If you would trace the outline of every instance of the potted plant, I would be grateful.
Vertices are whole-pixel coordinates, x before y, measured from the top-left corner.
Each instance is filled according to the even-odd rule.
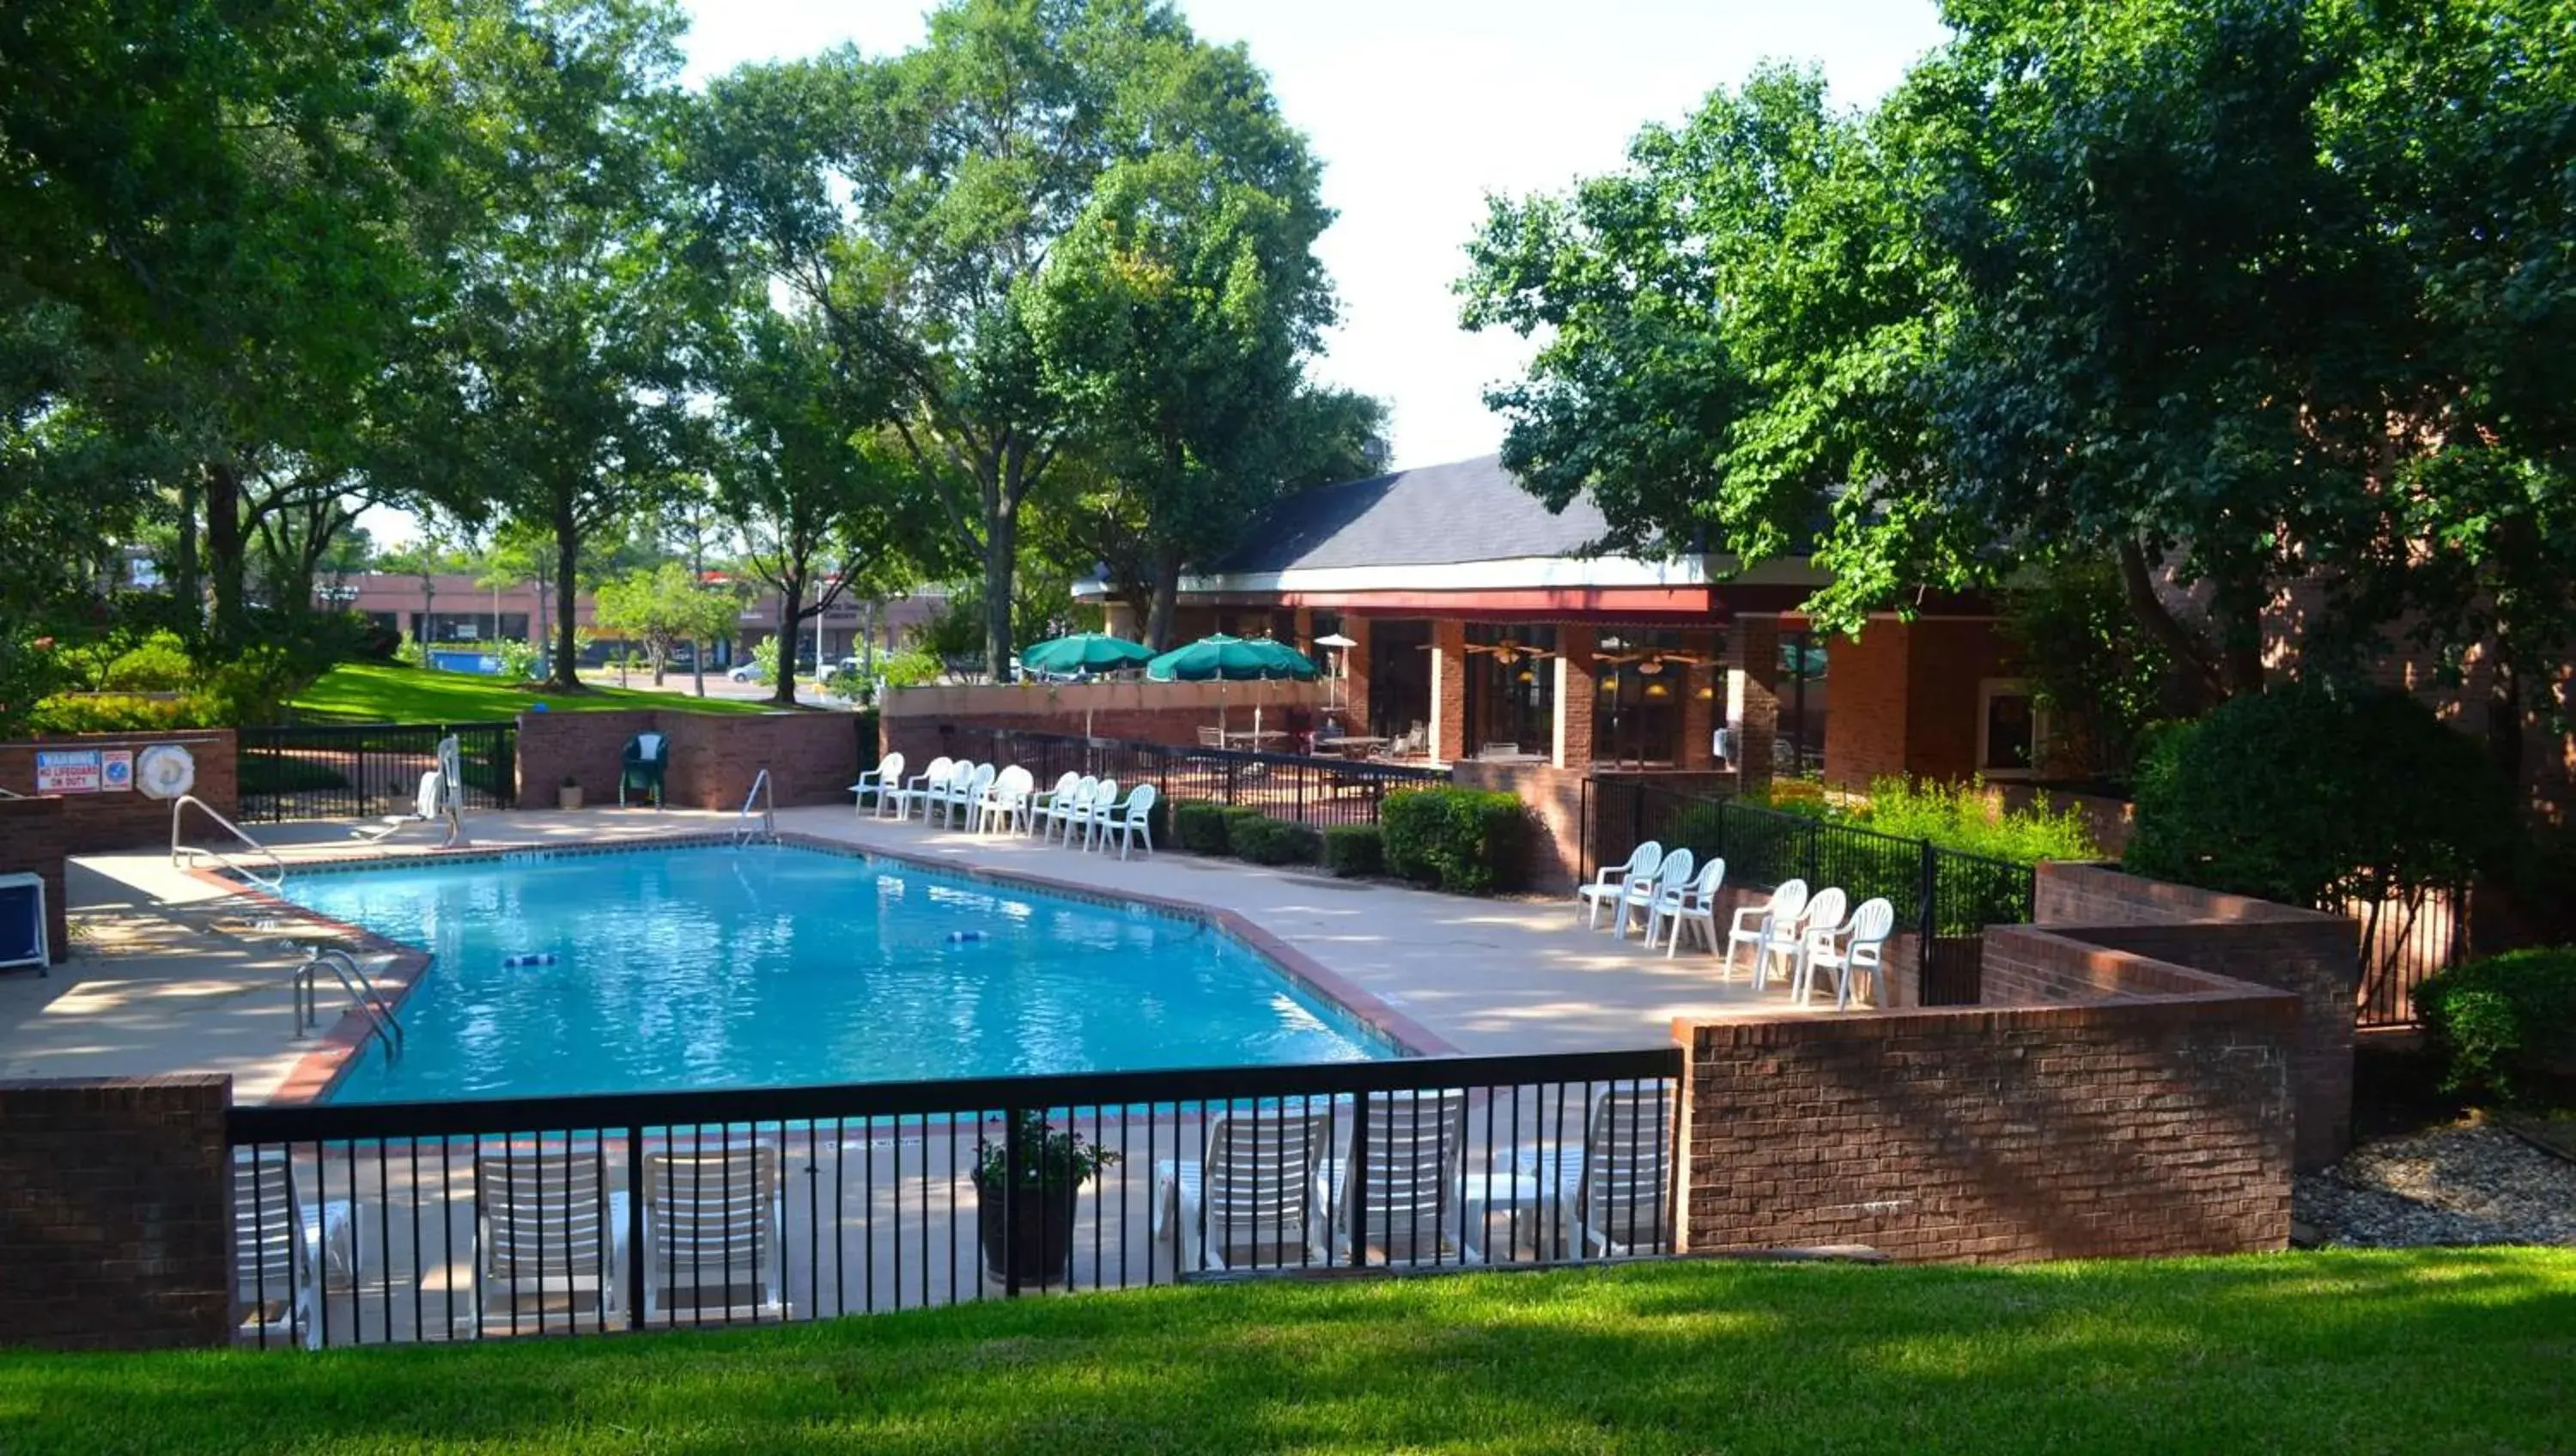
[[[1063,1282],[1069,1277],[1077,1192],[1082,1185],[1118,1159],[1117,1155],[1069,1130],[1056,1131],[1037,1110],[1020,1110],[1001,1140],[978,1136],[974,1174],[981,1245],[988,1272],[997,1279],[1005,1277],[1007,1262],[1016,1262],[1018,1276],[1024,1284],[1047,1285]],[[1011,1166],[1017,1160],[1017,1185],[1011,1187]]]
[[[577,810],[583,806],[583,793],[579,783],[575,776],[567,773],[560,782],[558,793],[559,808],[566,810]]]

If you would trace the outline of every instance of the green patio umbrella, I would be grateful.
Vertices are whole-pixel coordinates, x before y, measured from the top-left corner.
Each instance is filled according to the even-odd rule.
[[[1153,658],[1146,667],[1149,680],[1213,681],[1312,680],[1321,675],[1312,660],[1288,645],[1271,639],[1251,639],[1215,634]],[[1225,703],[1220,693],[1220,734],[1224,731]],[[1261,705],[1256,703],[1256,734],[1259,730]]]
[[[1035,644],[1021,651],[1022,669],[1061,673],[1106,671],[1145,664],[1155,656],[1151,649],[1140,643],[1101,633],[1080,633]]]
[[[1144,644],[1102,633],[1079,633],[1035,644],[1020,653],[1021,670],[1056,673],[1097,672],[1143,665],[1155,656]],[[1092,737],[1093,710],[1086,706],[1085,739]]]

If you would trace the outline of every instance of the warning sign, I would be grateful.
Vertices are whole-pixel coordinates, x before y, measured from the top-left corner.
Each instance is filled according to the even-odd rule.
[[[110,749],[101,752],[101,787],[107,792],[129,792],[134,787],[134,751],[130,749]]]
[[[35,792],[42,794],[93,793],[102,789],[103,767],[101,750],[39,750],[36,754]]]

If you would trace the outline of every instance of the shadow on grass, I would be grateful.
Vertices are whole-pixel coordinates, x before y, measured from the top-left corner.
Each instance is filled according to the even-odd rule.
[[[303,1355],[0,1358],[0,1450],[701,1451],[1480,1451],[2216,1450],[2253,1447],[2424,1452],[2563,1449],[2576,1396],[2576,1253],[2448,1250],[1983,1270],[1661,1265],[1610,1272],[1160,1291],[869,1318],[778,1331]]]

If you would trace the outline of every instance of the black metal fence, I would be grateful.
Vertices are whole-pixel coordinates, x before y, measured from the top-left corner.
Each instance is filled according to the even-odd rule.
[[[1260,808],[1271,817],[1320,827],[1378,823],[1380,804],[1389,789],[1448,784],[1446,770],[1332,758],[1177,746],[960,725],[941,730],[943,750],[951,756],[1027,767],[1044,789],[1065,772],[1115,778],[1123,785],[1154,783],[1161,800],[1196,799]]]
[[[1601,776],[1588,780],[1584,792],[1584,878],[1600,865],[1619,863],[1645,840],[1692,849],[1696,857],[1724,857],[1730,884],[1773,885],[1795,877],[1814,887],[1841,886],[1855,901],[1882,896],[1894,905],[1898,925],[1916,934],[1922,949],[1919,998],[1923,1005],[1972,1004],[1980,1000],[1981,932],[1987,925],[2029,922],[2036,909],[2035,867],[1940,848],[1927,841],[1891,836],[1813,815],[1787,812],[1725,798],[1681,793],[1635,777]]]
[[[364,818],[409,811],[415,803],[421,775],[435,767],[437,742],[453,733],[459,740],[467,808],[492,810],[516,804],[516,727],[507,721],[445,724],[292,725],[242,728],[237,733],[237,760],[240,818],[245,822]]]
[[[2416,886],[2383,901],[2355,900],[2330,902],[2318,908],[2353,918],[2361,927],[2356,1023],[2361,1028],[2404,1027],[2417,1023],[2412,994],[2426,979],[2470,957],[2470,890],[2465,887]]]
[[[233,1109],[239,1337],[248,1344],[309,1347],[800,1320],[1018,1295],[1168,1283],[1205,1273],[1532,1263],[1667,1254],[1675,1248],[1680,1049],[398,1105]]]

